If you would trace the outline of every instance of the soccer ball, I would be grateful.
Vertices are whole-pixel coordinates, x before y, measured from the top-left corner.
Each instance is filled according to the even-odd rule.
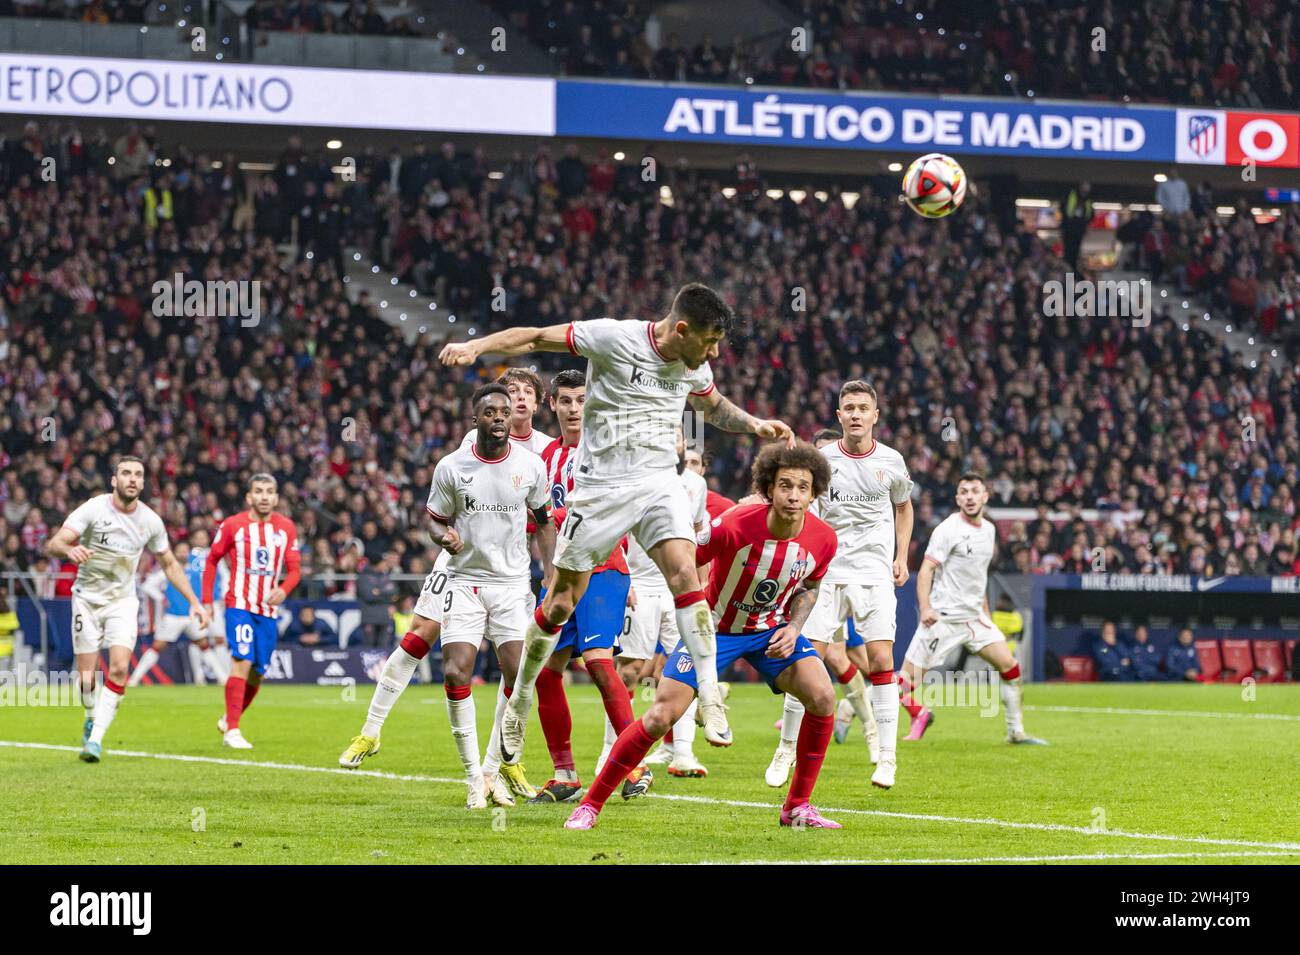
[[[941,153],[931,153],[920,157],[913,162],[904,175],[902,187],[902,197],[915,212],[927,218],[940,218],[948,215],[957,209],[964,200],[967,188],[967,180],[963,169],[953,158]]]

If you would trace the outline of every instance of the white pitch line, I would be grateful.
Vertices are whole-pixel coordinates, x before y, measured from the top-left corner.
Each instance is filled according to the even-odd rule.
[[[842,865],[879,865],[1023,863],[1078,861],[1106,861],[1129,860],[1246,858],[1295,856],[1290,852],[1227,852],[1223,853],[1102,853],[1063,855],[1013,856],[969,858],[908,858],[852,859],[748,860],[740,861],[716,860],[694,863],[698,865],[739,865],[778,866],[796,865],[819,866]]]
[[[1273,713],[1254,713],[1184,710],[1173,710],[1053,705],[1026,705],[1023,709],[1040,712],[1091,713],[1118,715],[1164,716],[1237,719],[1253,719],[1287,721],[1300,721],[1300,715]]]
[[[1052,832],[1063,832],[1083,835],[1247,848],[1300,851],[1300,843],[1220,839],[1209,837],[1189,837],[1159,833],[1147,833],[1047,823],[1019,822],[989,818],[961,817],[854,808],[826,808],[825,813],[902,819],[912,821],[928,821]],[[107,750],[108,755],[243,767],[276,769],[413,782],[465,785],[465,779],[411,774],[398,774],[369,770],[352,770],[336,767],[246,760],[218,757],[117,750]],[[650,798],[699,804],[778,811],[781,807],[777,804],[677,794],[649,793]],[[78,746],[0,740],[0,747],[79,753]]]

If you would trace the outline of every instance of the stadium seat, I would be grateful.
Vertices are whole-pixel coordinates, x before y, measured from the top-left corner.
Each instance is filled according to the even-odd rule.
[[[1223,669],[1223,665],[1218,640],[1196,640],[1194,644],[1196,649],[1201,669],[1201,678],[1203,682],[1215,682],[1220,679]]]
[[[1091,656],[1079,655],[1069,655],[1061,657],[1064,679],[1068,682],[1095,682],[1098,678],[1094,661]]]
[[[1259,682],[1272,683],[1283,682],[1286,678],[1286,670],[1281,641],[1271,640],[1256,640],[1253,647],[1255,665],[1261,672],[1258,678]]]
[[[1222,662],[1222,673],[1220,678],[1225,682],[1239,682],[1254,676],[1254,664],[1251,646],[1252,641],[1244,639],[1226,639],[1221,642]]]

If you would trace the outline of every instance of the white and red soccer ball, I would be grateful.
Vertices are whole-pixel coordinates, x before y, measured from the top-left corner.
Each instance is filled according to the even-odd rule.
[[[931,153],[920,157],[911,164],[903,177],[902,196],[906,203],[917,213],[928,218],[942,218],[956,210],[963,203],[967,190],[967,179],[964,170],[953,158],[941,153]]]

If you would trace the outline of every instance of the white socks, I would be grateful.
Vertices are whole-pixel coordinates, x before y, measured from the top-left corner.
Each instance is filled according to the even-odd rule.
[[[857,671],[848,683],[844,685],[844,692],[845,698],[851,705],[855,714],[863,723],[864,727],[873,722],[873,716],[867,694],[866,684],[861,672]]]
[[[674,755],[691,755],[697,728],[695,719],[699,701],[694,699],[683,715],[674,725],[672,729],[674,740],[673,744],[668,744]]]
[[[106,732],[113,720],[123,696],[123,692],[116,691],[109,685],[105,683],[94,706],[93,728],[88,741],[102,744]]]
[[[206,685],[207,681],[203,668],[204,662],[204,651],[201,651],[197,645],[191,642],[187,647],[187,653],[194,684],[197,685]]]
[[[881,760],[896,760],[898,714],[900,702],[898,688],[895,675],[887,684],[872,684],[870,688],[870,704],[877,724],[880,754]]]
[[[159,652],[151,646],[142,653],[139,661],[128,682],[128,686],[138,686],[144,676],[155,666],[159,659]]]
[[[368,711],[368,716],[360,734],[377,738],[392,708],[407,686],[420,660],[399,645],[389,656],[372,696]]]
[[[85,713],[85,718],[89,719],[93,719],[97,696],[96,689],[97,682],[93,676],[92,681],[89,689],[86,689],[84,679],[80,679],[81,687],[81,697]]]
[[[511,697],[516,709],[516,714],[526,717],[532,702],[536,680],[542,669],[549,659],[560,636],[559,630],[552,634],[548,634],[539,627],[535,618],[530,618],[524,637],[524,645],[519,668]]]
[[[212,646],[210,644],[208,648],[199,650],[200,661],[204,664],[213,672],[219,683],[223,683],[228,676],[228,672],[223,665]]]
[[[482,769],[485,776],[489,778],[496,775],[499,771],[501,762],[500,749],[500,727],[502,716],[509,699],[505,694],[505,684],[503,678],[498,684],[497,697],[492,727],[486,753],[484,757]]]
[[[1004,716],[1009,734],[1014,735],[1024,734],[1022,706],[1022,687],[1020,677],[1010,681],[1004,679],[1000,680],[1000,694],[1004,709]]]
[[[780,746],[793,750],[796,746],[805,710],[804,705],[795,697],[787,692],[784,698],[784,705],[782,718],[781,739]]]
[[[482,771],[480,767],[477,736],[476,713],[474,700],[471,693],[462,699],[447,698],[447,709],[453,737],[468,780],[471,784],[482,779]]]
[[[699,698],[706,701],[720,701],[717,690],[716,643],[714,626],[708,603],[702,599],[693,604],[677,609],[675,613],[676,621],[681,640],[691,657],[694,668]]]
[[[604,734],[602,750],[597,761],[595,771],[595,775],[599,775],[618,737],[613,728],[607,714],[604,716]]]

